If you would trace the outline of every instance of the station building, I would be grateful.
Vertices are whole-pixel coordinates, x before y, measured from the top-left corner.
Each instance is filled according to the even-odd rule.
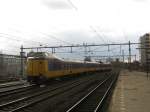
[[[13,77],[17,78],[15,77],[20,77],[21,65],[20,67],[21,63],[21,59],[20,56],[16,55],[1,54],[0,55],[0,78],[2,79],[3,78],[10,77],[14,78]],[[25,65],[25,61],[26,61],[24,58],[24,63]]]
[[[140,55],[141,59],[140,57],[141,65],[144,67],[149,66],[150,68],[150,33],[148,33],[144,34],[144,35],[140,37],[140,44],[141,42],[140,47]]]

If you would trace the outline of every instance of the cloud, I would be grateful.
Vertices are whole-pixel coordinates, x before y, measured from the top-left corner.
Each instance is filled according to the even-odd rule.
[[[147,2],[147,0],[134,0],[132,1],[139,2]]]
[[[71,9],[72,8],[69,2],[64,0],[44,0],[43,3],[48,7],[55,10],[64,9]]]

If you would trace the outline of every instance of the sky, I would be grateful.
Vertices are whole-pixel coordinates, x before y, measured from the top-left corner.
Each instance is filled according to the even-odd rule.
[[[150,17],[149,13],[150,9],[150,0],[0,0],[0,46],[0,51],[4,53],[17,54],[19,53],[20,47],[22,45],[25,47],[30,47],[42,45],[43,46],[48,46],[63,45],[72,44],[95,43],[118,43],[122,42],[122,43],[130,41],[133,42],[138,42],[140,36],[145,34],[145,33],[149,32],[150,26]]]

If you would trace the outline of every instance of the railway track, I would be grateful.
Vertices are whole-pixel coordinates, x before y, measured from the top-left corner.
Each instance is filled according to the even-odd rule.
[[[29,85],[21,87],[14,89],[5,91],[1,91],[0,94],[0,104],[6,100],[7,99],[9,99],[10,100],[14,98],[14,96],[19,97],[21,93],[22,94],[25,94],[25,92],[29,92],[29,91],[37,88],[39,88],[34,86],[36,85]]]
[[[49,98],[51,98],[57,95],[65,92],[76,87],[93,79],[93,77],[88,78],[87,80],[87,78],[83,80],[84,79],[80,80],[82,79],[75,81],[74,81],[70,83],[71,82],[62,85],[55,88],[50,89],[38,92],[39,93],[35,93],[31,95],[27,96],[11,101],[10,101],[6,103],[1,104],[0,107],[0,112],[14,112],[21,111],[29,107],[32,107],[33,105],[48,99]]]
[[[20,91],[24,91],[24,88],[32,87],[34,85],[27,85],[25,86],[24,86],[17,88],[9,90],[1,91],[0,92],[0,97],[3,96],[11,94],[15,93],[14,94],[18,91],[19,92]]]
[[[7,84],[9,85],[5,84],[1,85],[0,88],[0,98],[10,95],[17,94],[17,93],[25,91],[33,87],[35,85],[30,85],[26,83],[17,83],[16,85],[14,84]]]
[[[0,84],[0,89],[11,87],[15,87],[27,84],[26,82],[22,82],[16,81],[18,82],[14,82],[4,83]]]
[[[112,75],[106,79],[102,82],[97,85],[96,87],[83,97],[77,102],[66,111],[67,112],[97,112],[101,110],[104,104],[104,102],[111,89],[117,78],[117,74],[115,77]]]
[[[7,79],[2,79],[4,78],[0,79],[0,84],[10,82],[14,81],[18,81],[20,79],[10,78],[7,77]]]

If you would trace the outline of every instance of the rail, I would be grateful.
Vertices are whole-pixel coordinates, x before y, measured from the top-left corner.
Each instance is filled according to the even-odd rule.
[[[17,83],[13,82],[8,82],[10,83],[4,83],[0,84],[0,90],[2,88],[6,88],[16,86],[24,85],[26,83],[24,82],[15,82]]]
[[[59,86],[55,88],[49,90],[43,91],[37,93],[31,94],[33,95],[28,96],[15,100],[5,103],[0,105],[0,110],[3,110],[5,112],[15,112],[21,110],[26,109],[26,108],[38,103],[43,101],[49,98],[53,97],[57,95],[65,92],[69,90],[74,88],[75,87],[87,82],[91,80],[92,79],[90,76],[90,79],[89,77],[87,81],[87,79],[83,81],[84,80],[78,80],[68,84],[68,83],[61,86]]]
[[[104,100],[108,94],[112,86],[115,81],[117,76],[114,77],[114,75],[112,75],[99,84],[92,90],[82,98],[76,103],[65,112],[77,112],[81,111],[90,112],[94,112],[92,111],[96,112],[98,111],[100,107],[102,107]],[[105,91],[106,86],[107,84],[107,88]],[[99,102],[98,100],[99,98]]]

